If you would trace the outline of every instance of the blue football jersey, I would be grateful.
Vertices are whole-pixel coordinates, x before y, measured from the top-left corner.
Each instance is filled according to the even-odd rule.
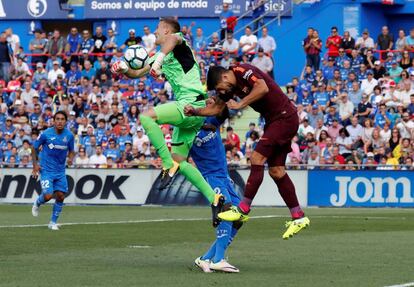
[[[215,117],[209,117],[205,119],[205,123],[213,125],[216,127],[216,131],[201,129],[197,134],[192,147],[190,151],[191,156],[198,168],[204,177],[212,175],[222,177],[228,177],[227,163],[225,153],[225,151],[220,134],[220,126],[223,122]]]
[[[40,155],[40,162],[41,172],[54,173],[64,173],[65,171],[66,158],[69,152],[74,151],[74,136],[68,129],[64,129],[61,134],[56,133],[55,128],[51,127],[44,131],[40,135],[34,144],[34,148],[38,151],[41,146],[42,148]]]

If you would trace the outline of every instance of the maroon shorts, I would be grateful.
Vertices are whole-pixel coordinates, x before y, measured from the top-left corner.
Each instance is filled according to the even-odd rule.
[[[299,121],[298,117],[295,113],[285,118],[274,121],[265,126],[264,133],[260,139],[256,147],[255,151],[266,157],[267,159],[268,166],[272,167],[277,166],[285,166],[286,156],[292,151],[291,146],[291,141],[298,131]]]

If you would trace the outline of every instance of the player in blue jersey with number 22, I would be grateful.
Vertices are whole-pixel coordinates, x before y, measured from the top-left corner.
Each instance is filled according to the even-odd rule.
[[[53,116],[54,126],[42,132],[32,147],[33,167],[32,176],[37,178],[40,172],[40,180],[42,192],[32,206],[32,215],[36,217],[39,215],[39,207],[50,200],[55,196],[55,201],[50,222],[48,228],[52,230],[59,230],[57,223],[58,218],[62,210],[64,198],[68,190],[68,186],[65,172],[66,168],[66,159],[68,156],[68,165],[72,164],[74,156],[74,135],[66,128],[67,116],[65,112],[59,111]],[[40,155],[40,165],[38,161],[38,155]]]
[[[221,194],[225,197],[224,208],[230,209],[231,205],[237,206],[240,202],[240,198],[233,188],[233,183],[228,174],[225,152],[220,135],[220,126],[228,116],[227,108],[220,117],[207,117],[204,124],[196,136],[190,152],[192,158],[203,176],[216,193]],[[225,253],[227,248],[233,240],[242,224],[240,221],[232,222],[223,221],[216,227],[216,239],[208,251],[203,256],[199,257],[195,260],[195,264],[202,270],[207,273],[214,271],[218,271],[230,273],[236,273],[240,270],[228,263],[225,259]]]

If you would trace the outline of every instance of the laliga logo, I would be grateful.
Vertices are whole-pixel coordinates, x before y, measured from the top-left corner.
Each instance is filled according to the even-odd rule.
[[[29,0],[27,6],[28,13],[33,17],[40,17],[44,15],[47,10],[47,4],[46,0]]]
[[[357,177],[351,180],[351,177],[342,176],[338,176],[334,179],[339,183],[338,194],[331,194],[330,201],[333,206],[344,206],[348,199],[356,203],[403,203],[414,203],[414,197],[412,194],[410,178],[402,177],[396,179],[389,177],[381,178],[383,177],[374,177],[370,179],[363,177]],[[400,186],[400,188],[397,197],[397,187]],[[360,187],[358,192],[358,186]]]

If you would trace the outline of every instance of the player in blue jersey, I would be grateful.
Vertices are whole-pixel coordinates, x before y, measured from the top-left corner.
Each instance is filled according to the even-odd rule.
[[[74,136],[66,127],[67,117],[66,113],[62,111],[57,111],[53,118],[54,122],[54,126],[42,132],[32,147],[33,163],[33,170],[32,174],[36,179],[40,172],[40,180],[42,192],[32,206],[32,215],[37,217],[39,213],[39,207],[50,200],[55,196],[55,201],[50,222],[48,228],[52,230],[59,230],[57,223],[58,218],[62,210],[65,194],[68,190],[68,186],[65,171],[66,159],[68,156],[68,165],[72,164],[74,156]],[[40,150],[40,165],[37,158]]]
[[[224,115],[220,117],[210,117],[206,118],[204,125],[197,134],[191,149],[190,154],[202,175],[213,189],[217,193],[222,194],[225,198],[224,208],[230,208],[231,205],[237,206],[240,202],[240,198],[234,190],[233,185],[228,173],[224,146],[223,146],[220,134],[220,126],[226,118]],[[225,260],[225,253],[227,248],[233,240],[238,230],[242,225],[241,221],[233,222],[222,221],[216,228],[216,239],[208,251],[203,256],[199,257],[195,260],[195,264],[206,273],[214,271],[219,271],[231,273],[236,273],[240,271],[229,263]],[[228,115],[228,109],[224,112]]]

